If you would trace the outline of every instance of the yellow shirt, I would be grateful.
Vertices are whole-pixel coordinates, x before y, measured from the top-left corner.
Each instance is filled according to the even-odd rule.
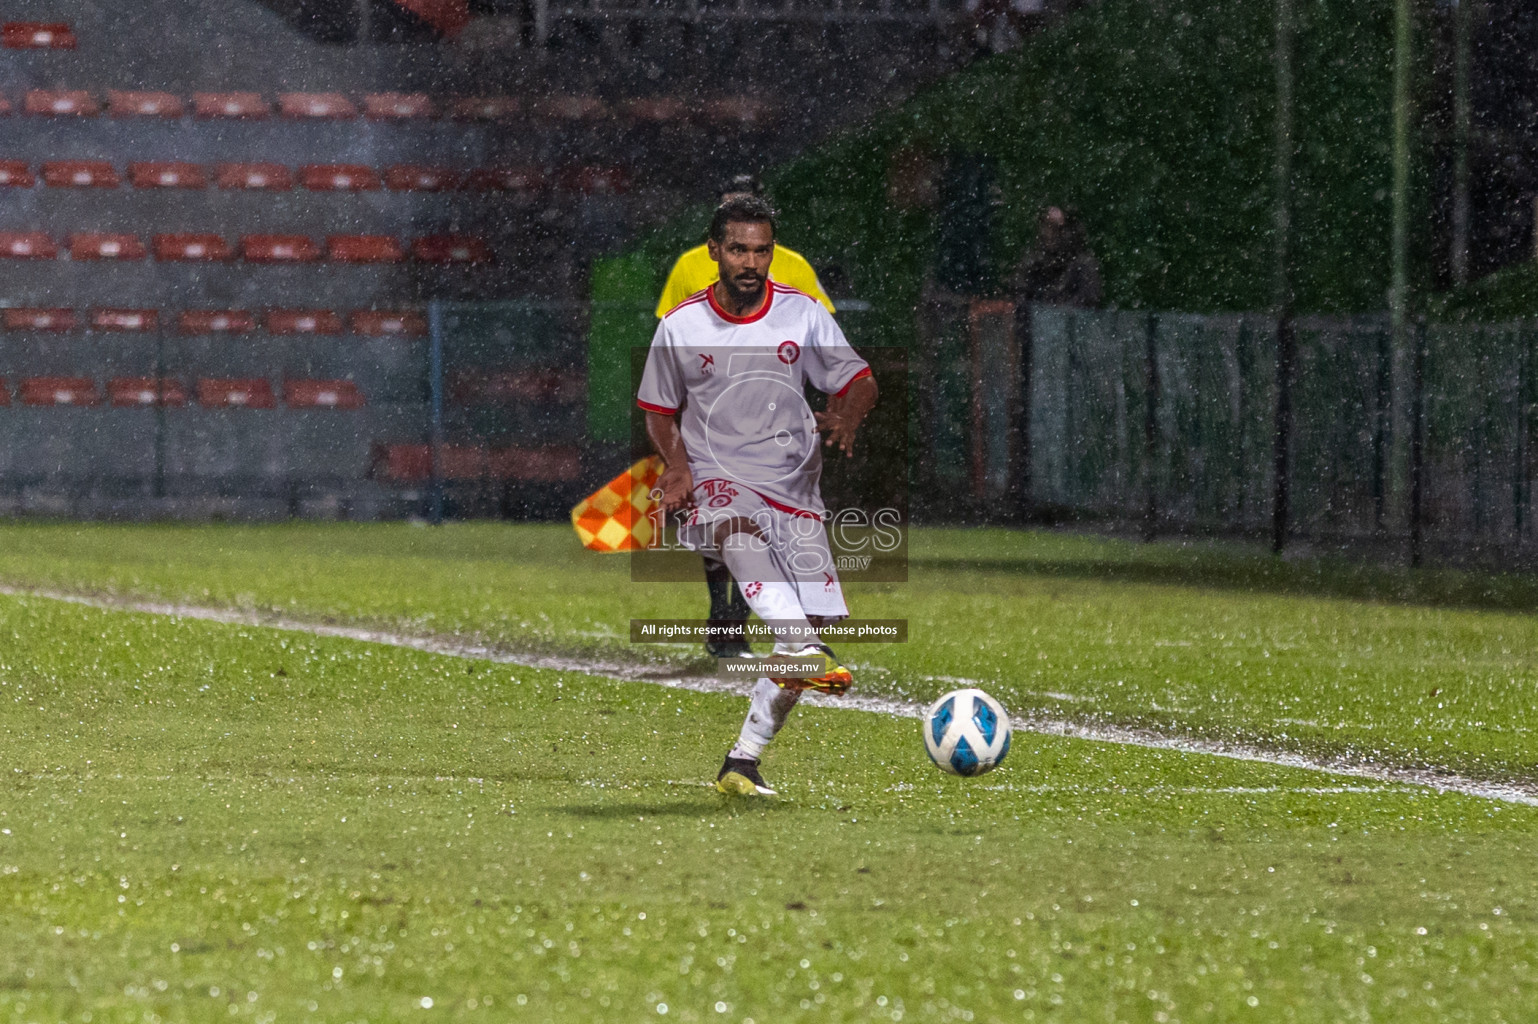
[[[675,263],[664,285],[656,311],[658,319],[688,297],[715,283],[719,279],[718,264],[711,259],[706,244],[683,253]],[[816,299],[831,313],[836,312],[833,304],[823,290],[811,265],[799,253],[777,244],[769,273],[773,280],[806,293]]]

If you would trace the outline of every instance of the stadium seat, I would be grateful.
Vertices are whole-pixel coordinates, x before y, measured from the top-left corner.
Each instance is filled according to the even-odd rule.
[[[196,385],[198,403],[205,408],[238,408],[271,409],[276,407],[276,401],[270,382],[264,378],[200,378]]]
[[[565,190],[590,196],[597,195],[618,195],[628,191],[629,183],[628,173],[621,167],[579,166],[569,168],[562,174],[561,183]]]
[[[11,396],[9,388],[5,378],[0,377],[0,406],[11,406]]]
[[[608,106],[598,96],[576,96],[552,97],[539,102],[535,109],[540,116],[554,120],[571,121],[596,120],[606,117],[610,112]]]
[[[491,479],[538,482],[557,482],[578,480],[581,476],[581,453],[576,447],[551,447],[537,448],[509,447],[491,449],[488,454],[487,474]]]
[[[15,187],[31,187],[36,184],[36,179],[25,160],[0,160],[0,186]]]
[[[199,189],[206,188],[208,183],[207,173],[200,164],[186,162],[131,162],[128,166],[128,180],[134,188],[178,188]]]
[[[71,25],[67,23],[6,22],[0,28],[0,44],[9,49],[76,49],[77,39]]]
[[[270,115],[271,109],[268,103],[258,92],[198,92],[193,95],[194,115],[199,118],[210,119],[218,118],[263,119]]]
[[[420,93],[405,93],[389,92],[363,96],[363,113],[367,119],[379,121],[433,118],[437,113],[435,105],[428,95]]]
[[[552,368],[535,368],[523,370],[476,371],[453,375],[448,382],[449,393],[456,404],[471,405],[491,403],[547,403],[559,401],[563,394],[579,394],[582,390],[582,382]]]
[[[327,256],[332,261],[351,263],[388,263],[399,262],[404,259],[404,252],[398,239],[387,235],[333,235],[326,238]]]
[[[544,183],[544,175],[537,167],[494,167],[474,169],[466,176],[464,187],[469,190],[478,191],[509,191],[522,192],[538,190]]]
[[[267,311],[263,319],[267,332],[276,335],[340,335],[343,331],[342,319],[338,314],[329,310],[311,309],[305,310],[279,309]]]
[[[41,173],[44,183],[51,187],[79,187],[112,188],[120,186],[121,180],[115,167],[107,161],[93,160],[62,160],[42,163]]]
[[[29,406],[94,406],[100,402],[100,397],[93,380],[84,377],[39,376],[24,378],[20,383],[19,393],[22,403]]]
[[[182,98],[168,92],[124,90],[108,90],[107,95],[107,113],[113,117],[157,117],[175,119],[185,115],[186,106]]]
[[[284,402],[288,407],[297,409],[316,408],[355,409],[362,408],[365,404],[363,396],[354,381],[342,379],[327,380],[305,379],[285,380],[283,387]]]
[[[74,330],[77,322],[74,311],[67,308],[8,308],[3,311],[3,325],[7,331],[33,331],[66,332]]]
[[[345,96],[339,93],[309,93],[295,92],[278,95],[278,105],[281,115],[287,118],[305,120],[348,120],[358,116],[357,106]]]
[[[99,112],[99,105],[89,92],[82,90],[55,90],[33,89],[26,93],[23,108],[27,114],[54,116],[96,116]]]
[[[94,330],[116,332],[154,331],[158,324],[158,311],[153,309],[100,308],[92,310],[90,317],[90,327]]]
[[[371,447],[367,477],[391,483],[416,483],[429,479],[431,475],[431,447],[426,444],[389,444],[376,442]]]
[[[776,112],[774,106],[766,101],[750,96],[737,96],[705,101],[703,109],[706,118],[712,122],[740,127],[750,127],[765,123],[772,119]]]
[[[285,191],[293,188],[293,175],[289,168],[281,164],[266,162],[247,162],[237,163],[227,162],[217,165],[215,176],[216,185],[222,189],[247,190]]]
[[[178,316],[178,326],[183,335],[199,335],[219,333],[244,333],[255,329],[255,318],[252,313],[242,310],[184,310]]]
[[[58,249],[54,242],[43,232],[0,232],[0,257],[27,259],[55,259],[58,255]]]
[[[625,103],[624,112],[637,121],[658,123],[683,121],[688,119],[690,108],[682,101],[672,97],[633,98]]]
[[[418,165],[398,164],[389,167],[385,170],[383,178],[386,187],[393,191],[445,191],[457,187],[460,179],[458,173],[448,168]]]
[[[451,104],[450,114],[453,119],[464,121],[506,121],[517,115],[522,107],[521,103],[516,97],[504,96],[466,97],[457,99]]]
[[[114,407],[143,407],[148,406],[185,407],[189,400],[188,388],[180,381],[174,378],[136,377],[125,376],[112,378],[107,385],[107,402]]]
[[[639,97],[624,102],[624,112],[639,121],[654,121],[659,124],[665,121],[684,121],[689,117],[689,108],[683,100],[666,95],[657,95],[657,97]]]
[[[104,233],[77,233],[70,236],[68,244],[70,259],[75,260],[139,260],[146,256],[145,246],[137,236],[130,234]]]
[[[432,447],[427,444],[395,444],[375,443],[371,449],[368,476],[390,483],[408,484],[420,483],[430,479],[432,466]],[[446,443],[439,448],[439,466],[441,478],[447,480],[470,480],[481,479],[487,475],[489,451],[484,447]]]
[[[360,165],[346,164],[313,164],[300,167],[298,178],[303,187],[312,191],[353,191],[376,190],[381,187],[380,177],[372,168]]]
[[[356,334],[373,337],[395,336],[420,337],[428,334],[428,324],[425,316],[417,312],[403,311],[358,310],[348,316],[349,327]]]
[[[245,261],[259,263],[294,263],[315,261],[320,258],[322,252],[314,240],[305,235],[287,235],[251,234],[241,237],[241,251]]]
[[[414,258],[422,262],[442,264],[476,264],[492,262],[493,253],[485,242],[475,237],[453,234],[442,234],[417,238],[412,242],[411,251]]]
[[[162,261],[219,261],[231,259],[233,252],[229,244],[219,235],[206,233],[168,233],[155,235],[151,241],[155,259]]]

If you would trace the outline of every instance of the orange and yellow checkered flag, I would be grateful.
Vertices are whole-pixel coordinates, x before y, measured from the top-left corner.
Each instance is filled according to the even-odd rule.
[[[612,552],[642,550],[655,546],[660,540],[659,502],[650,496],[665,466],[660,457],[654,455],[642,459],[574,507],[571,513],[572,523],[583,545],[595,551]]]

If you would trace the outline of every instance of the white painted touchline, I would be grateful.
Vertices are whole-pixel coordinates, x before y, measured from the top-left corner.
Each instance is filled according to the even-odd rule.
[[[251,626],[409,649],[446,656],[595,675],[700,692],[745,695],[739,681],[707,676],[680,676],[617,660],[533,654],[445,637],[409,635],[371,628],[311,622],[239,609],[74,594],[66,592],[0,585],[0,596],[43,598],[105,610]],[[1390,783],[1413,785],[1485,799],[1538,807],[1538,784],[1488,782],[1439,771],[1310,758],[1300,754],[1217,740],[1164,735],[1147,729],[1085,724],[1056,719],[1010,716],[1015,731],[1191,754],[1221,757]],[[920,718],[925,704],[856,694],[835,698],[808,691],[802,701],[812,706],[856,710],[906,718]],[[962,686],[987,687],[987,681],[951,676],[930,678]]]

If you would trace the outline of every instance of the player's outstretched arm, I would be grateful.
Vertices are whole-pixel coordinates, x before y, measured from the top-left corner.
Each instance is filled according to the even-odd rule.
[[[662,493],[661,503],[665,512],[688,507],[692,502],[692,476],[688,468],[687,456],[675,416],[646,411],[646,431],[653,445],[666,464],[666,468],[657,481]]]
[[[838,448],[848,457],[852,457],[855,437],[859,427],[877,401],[878,389],[872,376],[864,376],[853,381],[842,397],[835,396],[830,398],[827,411],[815,414],[818,430],[825,432],[825,445]]]

